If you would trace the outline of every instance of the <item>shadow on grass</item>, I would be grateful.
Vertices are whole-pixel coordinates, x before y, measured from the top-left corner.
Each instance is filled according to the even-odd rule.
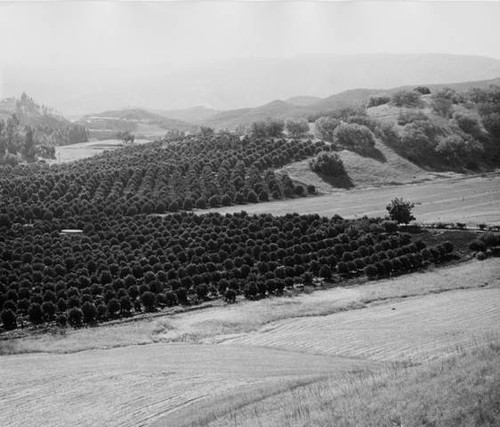
[[[338,176],[329,176],[322,174],[316,174],[326,183],[332,186],[333,187],[338,188],[349,189],[354,187],[354,184],[351,179],[346,173],[342,175]]]

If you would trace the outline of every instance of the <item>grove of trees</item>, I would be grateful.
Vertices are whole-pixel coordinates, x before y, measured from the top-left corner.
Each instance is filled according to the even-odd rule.
[[[428,262],[440,262],[452,248],[441,246],[428,250],[421,241],[412,241],[410,235],[398,232],[393,222],[376,219],[345,220],[337,216],[330,218],[313,215],[288,214],[284,216],[210,213],[202,215],[185,212],[175,213],[164,217],[143,215],[111,217],[101,212],[96,214],[74,215],[63,220],[45,221],[17,230],[3,226],[0,236],[0,315],[5,329],[14,329],[20,319],[33,324],[50,323],[69,324],[75,327],[179,304],[196,304],[208,299],[221,298],[233,303],[238,295],[253,299],[279,294],[297,284],[311,284],[314,278],[329,280],[334,276],[341,278],[362,275],[376,277],[399,274],[423,267]],[[86,230],[81,237],[70,237],[59,234],[61,226]]]

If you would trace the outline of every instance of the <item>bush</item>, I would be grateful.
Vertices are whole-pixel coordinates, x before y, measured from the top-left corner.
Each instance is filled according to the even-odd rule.
[[[477,253],[476,258],[479,260],[485,260],[487,258],[486,253],[481,251]]]
[[[414,204],[412,202],[403,200],[402,198],[395,198],[385,207],[389,213],[390,219],[399,223],[407,224],[410,222],[416,218],[412,214],[412,209],[414,208]]]
[[[309,164],[312,171],[326,176],[336,177],[346,175],[342,159],[335,153],[321,152],[316,157],[311,160]]]
[[[1,311],[0,317],[2,321],[4,329],[9,330],[11,330],[16,329],[17,325],[17,321],[16,314],[10,309],[5,309]]]
[[[374,96],[370,96],[367,104],[367,108],[373,107],[386,104],[390,102],[391,98],[389,96],[385,95],[372,95]]]
[[[361,154],[368,154],[374,149],[375,143],[375,139],[373,133],[367,126],[354,123],[342,123],[337,126],[334,132],[334,141],[346,148]]]
[[[393,94],[391,100],[394,105],[400,107],[420,107],[422,104],[421,97],[420,93],[412,90],[400,90]]]
[[[306,135],[309,131],[309,125],[306,119],[287,119],[285,123],[285,128],[287,132],[291,137],[296,138],[300,138]]]
[[[253,137],[257,138],[272,137],[278,137],[282,135],[285,126],[283,120],[268,120],[264,121],[258,121],[251,124],[250,129],[250,133]]]
[[[424,86],[418,86],[413,89],[413,90],[423,95],[426,95],[431,93],[430,89],[428,87]]]
[[[470,115],[458,112],[453,113],[453,119],[461,130],[466,133],[476,138],[481,136],[482,133],[480,124],[477,118]]]
[[[330,117],[319,117],[315,122],[315,133],[318,138],[330,142],[334,142],[334,132],[336,128],[340,123],[340,121],[334,118]]]

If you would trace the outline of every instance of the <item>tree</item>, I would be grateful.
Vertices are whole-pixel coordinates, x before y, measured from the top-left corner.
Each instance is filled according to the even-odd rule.
[[[82,311],[80,308],[74,307],[69,311],[68,316],[68,323],[72,326],[76,328],[76,327],[81,326],[83,315]]]
[[[123,132],[118,132],[117,134],[117,138],[120,139],[126,144],[130,142],[130,143],[134,143],[135,137],[134,135],[129,132],[131,131],[125,131]]]
[[[372,95],[374,96],[370,96],[367,104],[367,108],[373,107],[386,104],[390,102],[391,98],[389,96],[383,95]]]
[[[386,207],[389,214],[391,220],[397,221],[399,223],[407,224],[416,218],[412,214],[412,209],[414,208],[414,204],[412,202],[403,200],[402,198],[394,198]]]
[[[22,150],[22,154],[23,154],[27,162],[34,162],[36,159],[36,148],[35,144],[33,131],[30,127],[26,127],[26,130],[24,140],[24,145]]]
[[[17,327],[17,323],[16,314],[10,309],[5,309],[1,311],[0,317],[2,321],[4,329],[8,330],[12,330],[16,328]]]
[[[41,306],[37,303],[32,303],[29,308],[28,311],[29,320],[33,323],[35,324],[39,324],[43,322],[44,316]]]
[[[314,158],[308,163],[312,171],[323,175],[328,176],[334,177],[341,176],[346,174],[343,163],[342,159],[335,153],[325,152],[321,152]]]
[[[97,316],[97,311],[96,307],[93,303],[89,302],[85,302],[82,306],[83,320],[84,323],[93,323],[95,320]]]
[[[408,90],[403,89],[398,91],[392,95],[392,102],[395,106],[402,107],[420,107],[422,103],[421,99],[421,95],[418,91]]]
[[[226,289],[224,293],[224,297],[225,301],[229,303],[234,303],[236,300],[236,295],[237,297],[236,290],[228,288],[230,289]]]
[[[367,126],[354,123],[342,123],[337,126],[334,132],[334,141],[348,149],[363,154],[368,153],[373,150],[375,143],[375,139],[373,134]]]
[[[309,125],[306,119],[301,118],[296,120],[292,119],[287,119],[285,123],[285,128],[288,134],[293,138],[301,138],[309,132]]]
[[[314,124],[316,136],[324,141],[333,142],[334,138],[334,132],[336,128],[340,123],[340,121],[332,117],[328,117],[324,116],[326,117],[321,117],[316,120]]]
[[[156,298],[154,294],[149,291],[147,291],[142,294],[140,299],[143,305],[147,311],[153,311],[156,302]]]

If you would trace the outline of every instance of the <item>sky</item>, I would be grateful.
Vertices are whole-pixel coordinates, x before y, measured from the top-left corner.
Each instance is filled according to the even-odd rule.
[[[500,59],[500,26],[497,21],[500,16],[500,2],[318,2],[314,1],[288,2],[185,1],[181,2],[113,2],[74,1],[70,2],[0,2],[0,64],[29,66],[90,65],[123,66],[134,64],[172,63],[181,64],[225,58],[250,57],[289,57],[300,54],[413,53],[424,53],[428,52],[483,55]]]

